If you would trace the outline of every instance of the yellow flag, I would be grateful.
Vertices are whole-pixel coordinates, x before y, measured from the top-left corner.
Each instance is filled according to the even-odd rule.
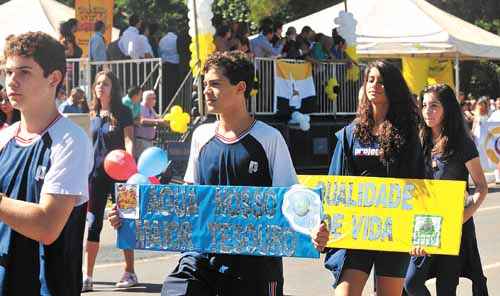
[[[427,81],[428,85],[442,83],[449,85],[453,89],[455,88],[454,83],[452,62],[449,60],[442,60],[432,59],[429,66],[428,73],[428,77]]]
[[[427,84],[429,66],[431,62],[429,58],[403,57],[402,60],[403,75],[412,93],[419,94],[424,88]]]

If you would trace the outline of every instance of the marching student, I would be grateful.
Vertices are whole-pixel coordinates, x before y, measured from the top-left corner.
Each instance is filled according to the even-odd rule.
[[[209,57],[203,70],[204,76],[204,92],[208,112],[219,115],[219,120],[199,126],[193,134],[187,171],[184,178],[185,182],[203,185],[268,186],[290,186],[298,182],[286,143],[279,131],[251,116],[247,110],[246,101],[249,97],[253,82],[254,70],[253,64],[242,52],[218,52]],[[162,295],[172,296],[177,295],[246,295],[250,296],[261,295],[283,295],[283,269],[281,257],[252,256],[187,252],[182,255],[176,268],[165,280],[162,291]],[[119,227],[120,221],[116,210],[110,213],[109,219],[113,226]]]
[[[93,160],[91,144],[86,133],[78,126],[58,112],[55,101],[56,91],[63,81],[66,69],[65,49],[54,39],[43,32],[30,32],[9,38],[6,42],[3,54],[8,98],[13,107],[21,112],[21,120],[0,131],[0,295],[19,295],[28,296],[51,295],[59,296],[80,295],[82,274],[83,239],[88,192],[88,180],[92,167]]]
[[[405,81],[398,69],[387,61],[377,61],[370,64],[367,68],[357,113],[355,120],[336,134],[338,140],[331,163],[329,175],[338,175],[407,178],[424,178],[424,166],[417,126],[419,119],[418,109]],[[345,249],[328,249],[324,264],[334,275],[335,295],[361,296],[371,270],[374,266],[377,291],[378,295],[401,296],[404,279],[409,262],[409,253]],[[318,249],[324,249],[328,236],[328,230],[324,223],[313,234],[315,244]]]
[[[442,84],[427,86],[422,93],[422,113],[425,123],[420,132],[425,159],[426,177],[432,179],[468,181],[469,173],[475,185],[475,193],[469,196],[465,191],[465,205],[463,221],[461,246],[459,256],[439,255],[426,256],[425,249],[418,246],[411,251],[412,257],[406,276],[405,289],[408,294],[422,296],[431,295],[425,285],[425,281],[433,275],[436,277],[436,291],[438,296],[455,295],[461,273],[473,281],[474,295],[487,295],[486,279],[483,273],[476,238],[473,216],[486,197],[488,190],[487,183],[480,162],[477,149],[469,133],[466,129],[460,106],[453,91],[448,85]]]

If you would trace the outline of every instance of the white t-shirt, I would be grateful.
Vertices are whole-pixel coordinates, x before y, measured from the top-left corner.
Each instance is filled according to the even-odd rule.
[[[32,139],[24,139],[17,136],[20,126],[18,122],[0,131],[0,160],[1,164],[0,175],[0,191],[4,189],[7,183],[14,187],[21,186],[16,189],[10,189],[11,193],[15,191],[18,199],[37,202],[43,194],[70,195],[77,196],[78,200],[76,206],[83,204],[88,200],[88,181],[93,165],[93,150],[88,135],[77,125],[65,117],[60,116],[38,136]],[[11,173],[15,171],[19,173]]]
[[[130,26],[124,32],[120,38],[118,45],[121,51],[124,55],[129,56],[133,59],[138,59],[142,58],[141,53],[143,53],[144,49],[142,49],[142,43],[139,39],[140,36],[139,31],[136,27]]]
[[[189,183],[205,185],[230,185],[253,186],[280,186],[287,187],[298,183],[295,171],[286,142],[278,130],[260,121],[256,120],[249,128],[238,137],[233,139],[228,139],[216,133],[218,122],[201,125],[193,132],[189,161],[184,180]]]
[[[179,64],[180,60],[179,55],[177,49],[177,42],[178,38],[176,34],[172,32],[168,32],[165,36],[162,37],[159,43],[159,54],[162,59],[162,62],[168,62],[174,64]]]

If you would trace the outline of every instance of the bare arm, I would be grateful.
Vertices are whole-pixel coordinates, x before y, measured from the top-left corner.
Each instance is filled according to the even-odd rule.
[[[133,149],[134,143],[133,145],[134,135],[134,127],[132,126],[128,126],[124,128],[124,135],[125,149],[129,154],[133,155]]]
[[[39,204],[22,201],[4,197],[0,203],[0,219],[14,230],[23,235],[36,241],[39,241],[46,245],[53,243],[59,236],[66,223],[77,200],[77,196],[71,195],[61,195],[43,194]]]
[[[168,123],[166,122],[162,119],[154,119],[141,117],[140,124],[144,126],[157,126],[168,127]]]
[[[472,178],[475,185],[475,192],[472,198],[472,202],[464,211],[464,216],[463,221],[464,223],[470,219],[480,206],[485,199],[488,192],[487,182],[480,164],[479,156],[472,159],[465,163],[466,166]]]

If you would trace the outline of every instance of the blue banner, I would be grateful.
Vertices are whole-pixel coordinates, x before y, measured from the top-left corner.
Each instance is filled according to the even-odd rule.
[[[309,233],[312,228],[319,224],[321,213],[320,191],[307,189],[302,187],[260,187],[181,185],[142,185],[116,184],[117,205],[122,221],[122,226],[118,229],[117,246],[123,249],[137,249],[163,251],[196,251],[204,253],[214,253],[268,256],[318,258],[319,254],[313,247]]]

